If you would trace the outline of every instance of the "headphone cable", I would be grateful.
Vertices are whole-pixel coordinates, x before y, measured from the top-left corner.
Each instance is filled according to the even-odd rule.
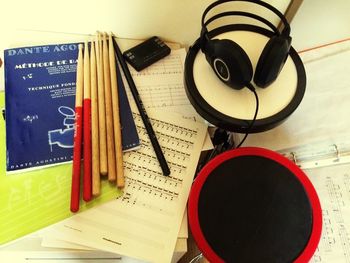
[[[235,148],[233,142],[231,147],[227,147],[227,138],[221,134],[223,130],[219,130],[219,133],[218,131],[219,127],[215,132],[214,137],[214,139],[216,138],[217,143],[212,151],[208,154],[206,156],[202,162],[198,164],[195,176],[196,177],[199,172],[207,162],[208,162],[214,157],[218,154],[228,149],[238,148],[243,144],[256,120],[259,108],[259,99],[256,90],[250,82],[247,86],[248,89],[253,92],[254,95],[256,100],[256,106],[254,116],[247,129],[243,139],[241,141]]]
[[[246,132],[243,138],[239,144],[235,147],[236,149],[240,147],[243,144],[247,137],[256,120],[259,108],[259,99],[256,90],[252,84],[250,82],[247,86],[248,89],[253,92],[254,95],[256,100],[256,106],[254,116],[252,120],[247,128]]]

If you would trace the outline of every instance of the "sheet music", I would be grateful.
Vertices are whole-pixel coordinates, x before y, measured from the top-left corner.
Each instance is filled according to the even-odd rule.
[[[341,44],[343,45],[335,45],[324,48],[311,51],[301,54],[301,58],[306,60],[305,67],[307,79],[307,85],[304,97],[297,109],[283,124],[269,131],[257,134],[252,134],[248,136],[245,145],[266,147],[276,150],[310,144],[324,140],[336,142],[338,137],[345,137],[350,135],[349,129],[350,123],[349,113],[350,87],[350,45]]]
[[[185,48],[184,49],[172,50],[170,55],[139,72],[129,66],[130,71],[143,103],[146,109],[150,108],[166,110],[176,112],[188,117],[192,117],[195,119],[201,119],[192,106],[187,97],[184,86],[184,66],[186,54]],[[129,88],[128,90],[129,101],[133,101]]]
[[[159,111],[152,113],[148,110],[149,116],[158,116],[150,119],[171,170],[171,176],[167,177],[163,176],[158,162],[156,158],[139,114],[135,114],[135,120],[142,143],[139,150],[126,153],[124,157],[124,168],[126,179],[126,184],[123,195],[116,200],[79,214],[58,224],[45,233],[55,236],[59,239],[80,244],[97,249],[108,251],[131,257],[153,262],[170,262],[172,257],[179,230],[199,156],[206,132],[206,126],[202,123],[184,119],[180,117],[173,117],[168,113],[160,115]]]
[[[184,68],[186,53],[186,49],[182,48],[180,49],[172,50],[169,55],[141,71],[138,72],[128,64],[132,76],[145,108],[148,109],[159,109],[179,113],[185,118],[204,122],[204,120],[195,110],[188,99],[185,91],[184,82]],[[213,149],[213,145],[210,138],[209,134],[207,134],[202,150],[206,150]],[[126,88],[131,108],[136,111],[137,108],[129,88]],[[124,77],[124,82],[127,87],[127,82]]]
[[[330,262],[345,263],[350,263],[350,164],[331,166],[321,168],[309,169],[307,171],[308,176],[312,182],[316,189],[320,199],[323,219],[323,226],[321,240],[311,262],[314,263],[326,263]]]

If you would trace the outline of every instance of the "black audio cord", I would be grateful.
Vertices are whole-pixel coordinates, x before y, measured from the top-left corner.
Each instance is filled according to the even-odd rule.
[[[231,148],[231,144],[229,142],[229,135],[227,131],[223,129],[219,128],[216,128],[212,140],[214,147],[211,151],[206,153],[201,159],[202,159],[199,163],[196,170],[196,175],[204,166],[207,163],[218,154],[227,150]]]
[[[206,154],[202,161],[198,164],[195,177],[198,173],[204,166],[207,163],[213,158],[217,155],[229,149],[239,148],[244,142],[250,132],[250,131],[256,120],[259,108],[259,99],[256,91],[253,85],[249,83],[247,86],[250,91],[252,91],[255,97],[256,101],[256,107],[253,119],[251,121],[246,129],[246,132],[243,138],[239,144],[235,147],[234,142],[232,144],[228,141],[229,136],[226,130],[219,128],[216,129],[214,135],[212,139],[212,141],[214,145],[214,149],[210,152]]]
[[[259,108],[259,99],[256,91],[254,87],[250,82],[247,86],[248,89],[253,92],[254,95],[256,100],[256,107],[253,119],[252,120],[246,130],[246,132],[243,138],[239,144],[235,147],[236,149],[240,147],[243,144],[247,137],[256,120]],[[234,147],[234,144],[233,145]]]

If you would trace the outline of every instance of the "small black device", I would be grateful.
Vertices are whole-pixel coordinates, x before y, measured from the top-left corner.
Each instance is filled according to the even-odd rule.
[[[139,71],[149,66],[159,60],[170,54],[171,50],[161,39],[155,36],[124,52],[123,55],[126,61],[130,63],[132,67]]]

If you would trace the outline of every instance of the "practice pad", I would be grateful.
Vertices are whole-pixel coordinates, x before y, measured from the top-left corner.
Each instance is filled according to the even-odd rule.
[[[190,48],[185,61],[185,87],[186,93],[191,103],[197,112],[206,120],[210,123],[218,127],[235,132],[246,132],[249,125],[249,120],[253,120],[256,104],[254,94],[248,89],[236,90],[231,88],[221,81],[220,81],[200,50],[200,40],[198,39]],[[265,88],[256,87],[260,105],[256,121],[249,132],[260,132],[268,130],[280,124],[295,111],[304,96],[306,84],[306,76],[304,66],[297,52],[291,47],[290,53],[283,68],[278,77],[272,84]],[[209,37],[213,39],[229,39],[234,41],[242,47],[249,57],[252,63],[254,72],[259,58],[265,45],[273,34],[271,31],[257,26],[234,24],[216,28],[208,33]]]
[[[189,224],[194,238],[199,248],[210,262],[265,263],[278,262],[282,263],[293,262],[308,262],[316,249],[321,235],[322,221],[321,207],[315,189],[301,169],[288,159],[277,153],[266,149],[253,147],[245,147],[222,153],[212,160],[200,171],[193,184],[190,194],[188,205]]]

